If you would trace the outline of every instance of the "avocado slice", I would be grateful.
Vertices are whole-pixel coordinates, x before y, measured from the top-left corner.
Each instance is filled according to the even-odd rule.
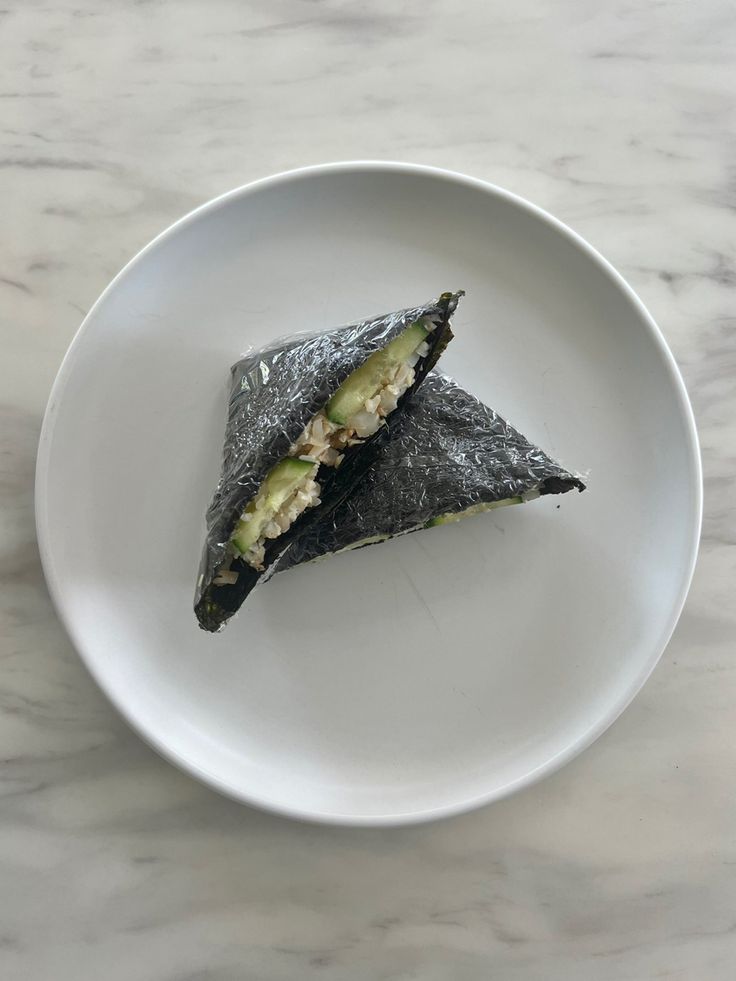
[[[427,522],[425,527],[429,528],[457,522],[471,515],[481,513],[497,508],[510,505],[519,504],[523,502],[522,496],[514,497],[497,501],[484,503],[480,503],[458,513],[447,513],[436,517]]]
[[[286,502],[300,487],[308,473],[314,469],[315,461],[298,458],[285,458],[273,467],[264,480],[257,495],[247,506],[244,513],[251,516],[248,520],[240,519],[232,537],[233,544],[243,554],[258,541],[266,524],[277,514]]]
[[[415,321],[385,347],[369,356],[363,364],[351,373],[334,394],[327,404],[325,413],[331,422],[344,426],[352,416],[361,411],[366,400],[370,399],[385,385],[400,363],[406,362],[430,333],[420,321]]]

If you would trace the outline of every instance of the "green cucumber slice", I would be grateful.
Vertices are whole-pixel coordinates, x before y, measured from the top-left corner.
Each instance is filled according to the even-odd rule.
[[[408,327],[383,349],[369,356],[363,364],[349,375],[327,403],[326,412],[328,419],[332,422],[344,426],[350,418],[363,409],[365,401],[373,397],[387,382],[394,373],[398,365],[408,360],[430,332],[417,320]]]
[[[522,497],[518,496],[507,499],[474,505],[465,510],[458,513],[448,513],[441,515],[429,520],[424,527],[428,528],[458,522],[464,518],[475,514],[482,513],[497,508],[510,505],[519,504],[523,502]]]
[[[251,515],[249,520],[240,520],[231,539],[239,552],[244,553],[258,541],[266,524],[277,514],[286,502],[304,482],[306,476],[315,466],[314,461],[295,458],[286,458],[274,466],[264,480],[256,496],[245,509],[245,514]]]

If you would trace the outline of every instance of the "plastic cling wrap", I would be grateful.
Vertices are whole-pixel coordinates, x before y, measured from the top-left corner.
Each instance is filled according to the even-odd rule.
[[[585,490],[581,479],[563,468],[497,414],[446,376],[432,371],[405,411],[389,419],[390,437],[354,492],[329,513],[320,518],[280,557],[278,572],[328,554],[373,543],[450,520],[463,512],[481,511],[500,502],[520,502],[540,495],[564,493],[572,489]]]
[[[276,341],[268,347],[248,354],[233,366],[221,474],[215,494],[206,516],[207,532],[195,594],[195,612],[203,630],[218,631],[237,610],[254,585],[269,573],[282,551],[296,541],[321,514],[325,514],[356,486],[390,432],[386,424],[360,444],[348,448],[339,468],[321,466],[318,475],[321,504],[304,512],[284,534],[268,543],[262,571],[258,571],[241,558],[232,559],[228,545],[241,514],[275,464],[285,458],[312,418],[321,410],[347,377],[373,353],[382,349],[412,323],[423,318],[434,327],[426,340],[428,351],[415,366],[415,379],[389,420],[400,414],[453,335],[448,322],[458,303],[461,293],[443,293],[437,300],[325,332],[298,335]],[[215,582],[224,563],[228,563],[230,583]]]

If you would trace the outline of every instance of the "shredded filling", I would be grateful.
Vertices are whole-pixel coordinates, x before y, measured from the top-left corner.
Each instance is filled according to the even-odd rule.
[[[406,360],[399,363],[389,377],[384,378],[381,385],[344,424],[332,422],[323,408],[315,415],[289,450],[288,457],[314,462],[314,466],[306,471],[294,490],[264,526],[258,539],[242,552],[235,541],[231,540],[226,558],[213,581],[214,585],[231,585],[237,582],[238,574],[230,568],[233,558],[240,556],[254,569],[263,572],[266,543],[286,532],[305,510],[320,504],[320,485],[315,479],[320,466],[339,467],[343,460],[346,449],[359,444],[372,435],[385,423],[385,419],[396,409],[400,398],[415,382],[415,365],[431,351],[427,340],[423,340]],[[253,512],[267,506],[266,481],[241,515],[240,522],[253,521]],[[437,324],[425,316],[423,324],[430,331],[434,330]]]
[[[387,416],[396,409],[399,399],[411,386],[415,379],[414,366],[423,354],[416,352],[411,359],[398,365],[393,375],[378,392],[366,399],[361,410],[352,416],[345,425],[332,422],[328,419],[324,409],[315,415],[290,451],[289,455],[312,459],[327,466],[337,467],[341,464],[346,448],[360,443],[378,430]],[[421,346],[426,348],[425,355],[430,350],[424,341]]]

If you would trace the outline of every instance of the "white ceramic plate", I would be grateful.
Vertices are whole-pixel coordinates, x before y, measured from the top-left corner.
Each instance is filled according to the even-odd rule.
[[[200,208],[164,232],[122,271],[91,310],[65,358],[51,396],[41,436],[37,482],[37,524],[45,573],[62,620],[93,676],[130,723],[164,755],[226,794],[291,815],[341,823],[390,824],[438,817],[492,801],[552,771],[590,743],[618,716],[652,671],[677,621],[691,577],[700,526],[701,480],[695,428],[681,377],[656,325],[628,286],[594,250],[555,219],[512,195],[477,180],[429,168],[385,163],[349,163],[299,170],[240,188]],[[567,466],[589,474],[589,491],[494,512],[282,575],[257,591],[223,634],[211,636],[198,629],[191,607],[205,512],[218,473],[229,366],[244,349],[288,332],[325,328],[418,302],[457,287],[467,290],[442,367]]]

